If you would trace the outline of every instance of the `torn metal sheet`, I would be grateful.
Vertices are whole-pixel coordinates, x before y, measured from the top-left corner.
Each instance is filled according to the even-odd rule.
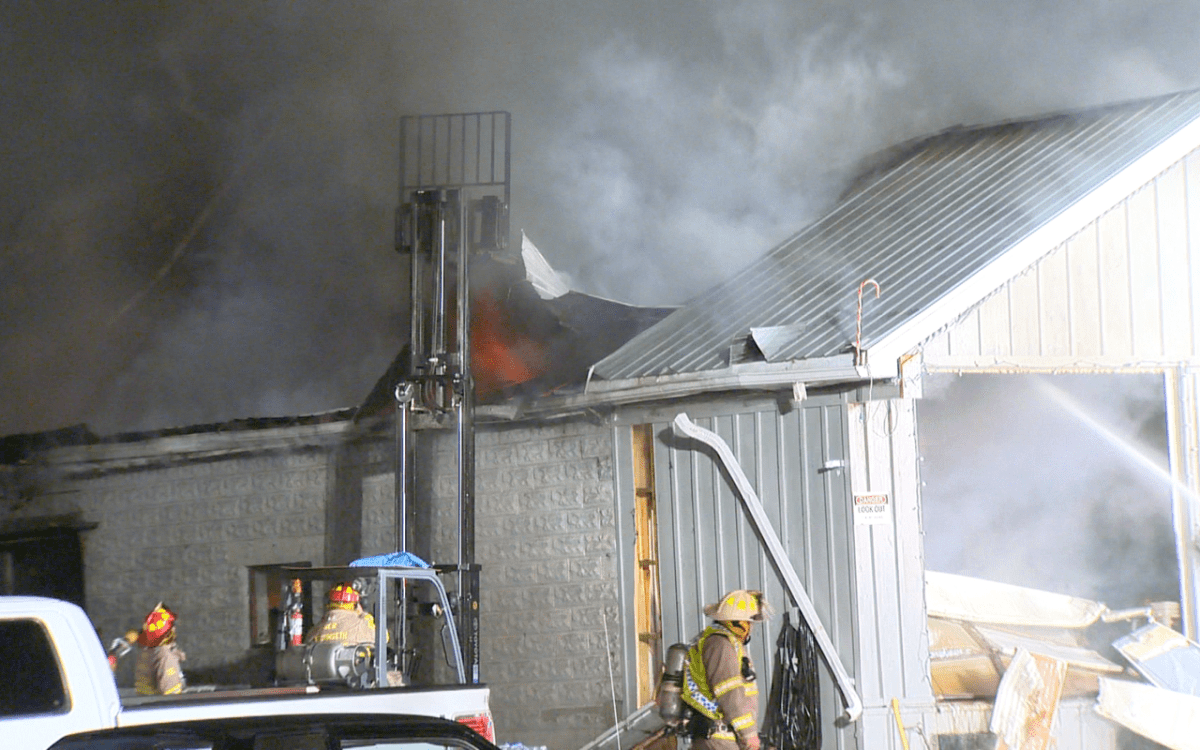
[[[926,571],[926,590],[928,614],[932,616],[987,624],[1071,628],[1084,628],[1096,622],[1107,609],[1104,604],[1086,599],[970,577],[931,571]]]
[[[570,290],[569,284],[562,275],[555,271],[538,249],[522,230],[521,255],[525,270],[526,278],[530,283],[541,299],[554,299],[567,294]]]
[[[1067,668],[1064,661],[1019,649],[1001,680],[989,728],[997,737],[996,750],[1045,750],[1049,745]]]
[[[1173,750],[1200,750],[1200,698],[1137,682],[1105,678],[1100,681],[1100,689],[1096,710],[1100,715],[1144,737]]]
[[[1177,692],[1200,697],[1200,645],[1188,640],[1184,635],[1168,627],[1152,622],[1115,641],[1112,645],[1153,685]]]
[[[761,352],[768,362],[780,361],[782,353],[792,346],[797,339],[806,332],[809,326],[805,323],[779,326],[757,327],[750,328],[750,338]]]

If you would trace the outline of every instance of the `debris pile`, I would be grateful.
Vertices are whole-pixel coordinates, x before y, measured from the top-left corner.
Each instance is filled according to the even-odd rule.
[[[925,575],[931,658],[931,677],[935,693],[941,701],[992,701],[989,729],[997,738],[997,749],[1034,750],[1047,747],[1061,699],[1095,697],[1094,711],[1105,719],[1174,750],[1200,750],[1196,727],[1200,725],[1200,647],[1173,628],[1181,615],[1178,602],[1158,602],[1136,609],[1113,611],[1103,603],[1039,590],[931,571]],[[1125,622],[1133,631],[1112,640],[1113,630]]]

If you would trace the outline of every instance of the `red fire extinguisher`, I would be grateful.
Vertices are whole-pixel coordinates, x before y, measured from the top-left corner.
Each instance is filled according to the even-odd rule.
[[[301,579],[292,579],[291,584],[291,595],[288,610],[288,624],[289,644],[293,646],[301,646],[303,639],[303,616],[301,590]]]

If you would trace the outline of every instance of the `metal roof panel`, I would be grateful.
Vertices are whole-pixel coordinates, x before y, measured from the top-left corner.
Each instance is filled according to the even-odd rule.
[[[595,374],[608,379],[625,379],[726,368],[731,345],[760,328],[787,329],[790,337],[772,337],[770,361],[826,357],[853,351],[858,323],[857,294],[861,282],[870,277],[883,286],[883,296],[864,298],[861,328],[863,347],[883,338],[1192,121],[1200,117],[1200,90],[1024,121],[969,128],[958,127],[891,150],[878,166],[861,176],[830,211],[735,276],[705,292],[595,365]]]

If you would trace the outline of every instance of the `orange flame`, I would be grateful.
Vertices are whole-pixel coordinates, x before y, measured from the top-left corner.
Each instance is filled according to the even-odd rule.
[[[489,292],[481,291],[473,295],[471,322],[471,367],[477,397],[484,397],[532,380],[546,371],[546,358],[542,344],[524,335],[508,322],[509,315]]]

